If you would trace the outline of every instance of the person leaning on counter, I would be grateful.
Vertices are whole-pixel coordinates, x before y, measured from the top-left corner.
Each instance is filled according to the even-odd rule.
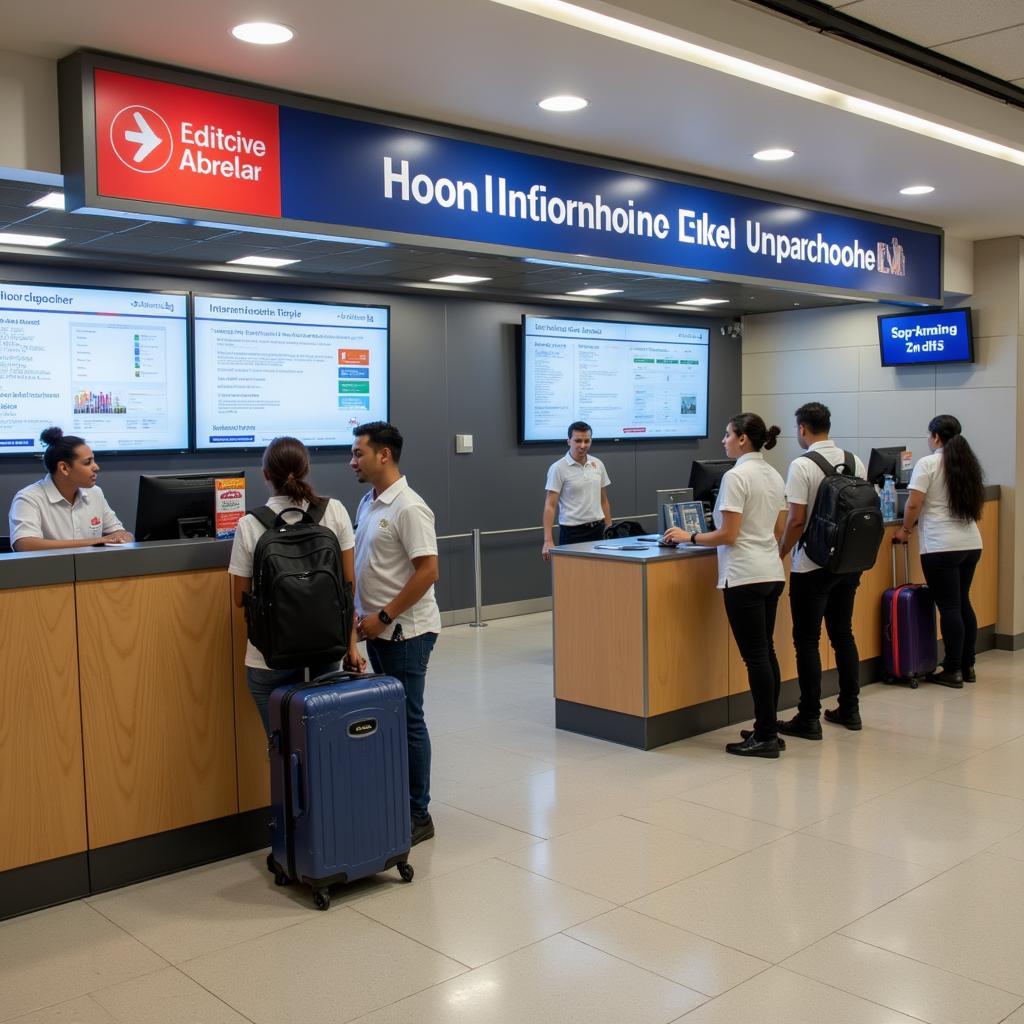
[[[82,438],[64,434],[60,427],[50,427],[42,432],[41,439],[47,446],[42,457],[48,473],[42,479],[20,490],[13,499],[9,514],[9,522],[12,550],[19,552],[127,543],[134,539],[107,503],[96,481],[100,468],[91,449]]]

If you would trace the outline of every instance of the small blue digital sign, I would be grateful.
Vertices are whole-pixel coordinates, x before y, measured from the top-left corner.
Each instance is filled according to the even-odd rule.
[[[902,366],[970,362],[974,362],[971,311],[968,307],[934,312],[884,315],[878,317],[881,360],[883,366]]]

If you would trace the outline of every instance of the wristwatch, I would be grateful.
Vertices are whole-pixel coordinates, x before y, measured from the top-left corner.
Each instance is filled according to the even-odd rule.
[[[698,535],[700,531],[695,531],[690,534],[689,541],[690,545],[695,545],[695,539]]]
[[[387,613],[383,608],[378,613],[378,617],[383,624],[388,625],[392,624],[393,620],[392,616]]]

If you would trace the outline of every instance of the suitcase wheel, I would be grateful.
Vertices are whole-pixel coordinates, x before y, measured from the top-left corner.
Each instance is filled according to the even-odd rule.
[[[919,683],[917,677],[910,679],[910,688],[915,689],[919,688]]]
[[[273,858],[273,853],[268,853],[266,860],[266,865],[269,872],[276,874],[277,872],[277,866]]]
[[[275,870],[274,875],[274,881],[276,886],[284,886],[288,884],[289,880],[287,874],[280,870]]]
[[[325,888],[314,890],[314,904],[318,910],[325,911],[329,909],[331,900],[329,891]]]
[[[407,862],[397,864],[398,871],[404,883],[409,883],[413,880],[414,874],[414,869],[412,865]]]

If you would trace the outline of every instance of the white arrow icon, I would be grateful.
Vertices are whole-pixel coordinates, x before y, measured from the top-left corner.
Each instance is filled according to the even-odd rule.
[[[125,131],[124,136],[127,141],[139,143],[139,147],[132,158],[135,163],[141,163],[161,142],[160,136],[155,133],[139,111],[135,111],[133,116],[139,131]]]

